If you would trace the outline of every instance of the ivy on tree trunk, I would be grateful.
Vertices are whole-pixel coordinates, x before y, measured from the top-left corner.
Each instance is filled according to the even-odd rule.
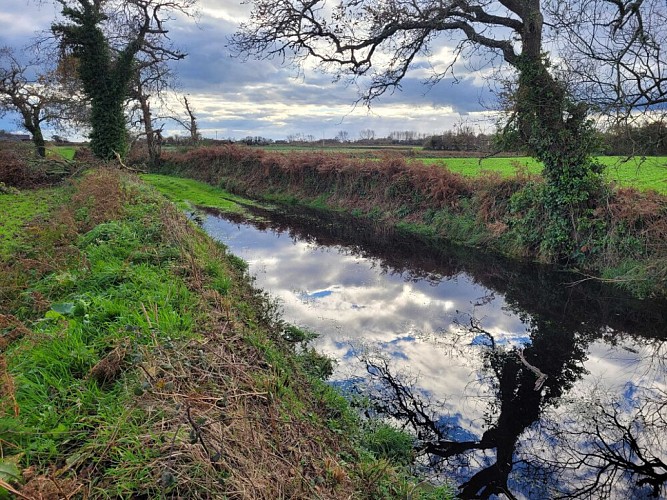
[[[91,121],[90,148],[97,157],[107,160],[114,158],[116,154],[123,156],[127,151],[127,134],[124,110],[124,103],[129,91],[130,82],[133,76],[135,57],[141,46],[145,32],[141,30],[135,37],[128,41],[123,49],[114,54],[100,26],[105,17],[97,2],[92,3],[88,0],[80,0],[78,9],[64,5],[62,15],[71,22],[67,24],[54,24],[51,29],[61,40],[61,45],[64,50],[70,50],[79,61],[79,75],[85,92],[91,103]]]

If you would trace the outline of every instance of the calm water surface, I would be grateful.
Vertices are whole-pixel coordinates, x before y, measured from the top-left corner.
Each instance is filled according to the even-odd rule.
[[[438,251],[363,227],[352,221],[332,221],[311,215],[294,216],[264,213],[252,222],[209,213],[203,223],[204,229],[248,262],[257,285],[279,301],[287,321],[320,333],[314,347],[338,360],[333,382],[346,387],[363,382],[386,411],[415,432],[425,451],[420,460],[421,468],[436,477],[454,480],[463,498],[507,497],[512,498],[647,498],[664,495],[667,478],[667,383],[665,359],[666,304],[635,301],[595,283],[573,283],[580,278],[527,265],[519,265],[473,251],[454,248]]]

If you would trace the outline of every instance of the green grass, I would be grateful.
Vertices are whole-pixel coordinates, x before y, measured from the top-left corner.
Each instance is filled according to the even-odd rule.
[[[0,260],[7,258],[20,249],[26,237],[25,224],[37,217],[45,217],[53,207],[57,199],[64,194],[62,189],[50,188],[31,191],[23,191],[17,194],[0,194],[0,213],[4,215],[0,219]]]
[[[162,338],[180,338],[189,333],[193,318],[188,311],[193,305],[193,299],[182,282],[177,281],[169,271],[169,259],[159,260],[153,263],[133,262],[133,257],[149,240],[152,227],[146,227],[141,217],[127,222],[112,222],[99,225],[78,243],[89,263],[89,268],[71,272],[69,279],[64,280],[62,274],[50,275],[31,289],[59,301],[35,326],[35,332],[41,340],[29,349],[18,349],[9,355],[9,370],[15,374],[18,389],[16,397],[22,409],[21,426],[25,429],[20,439],[22,452],[40,461],[50,461],[61,448],[73,439],[78,441],[88,439],[90,431],[101,424],[114,426],[121,416],[121,408],[128,400],[127,387],[120,384],[105,392],[85,375],[113,347],[127,340],[128,332],[133,332],[130,348],[138,352],[157,335]],[[109,414],[105,422],[98,422],[100,411]],[[11,436],[4,435],[4,442],[12,442]],[[151,313],[144,315],[141,303]],[[166,249],[157,247],[157,254]],[[158,324],[159,331],[152,330]]]
[[[214,208],[228,212],[239,213],[244,212],[243,204],[253,203],[248,200],[234,195],[223,190],[205,183],[189,179],[153,174],[141,175],[142,179],[156,188],[170,200],[182,209],[189,209],[192,205],[204,207]]]
[[[175,277],[171,270],[172,259],[179,254],[178,250],[161,241],[159,218],[153,203],[139,195],[122,220],[102,223],[73,242],[87,265],[51,273],[31,284],[24,294],[39,293],[52,304],[46,313],[33,310],[20,315],[31,327],[30,339],[13,343],[5,353],[8,372],[13,378],[16,389],[14,396],[21,414],[5,414],[0,417],[0,447],[4,457],[15,455],[26,465],[45,466],[59,461],[77,463],[96,457],[99,462],[107,451],[104,467],[110,475],[116,469],[125,478],[107,492],[112,497],[134,489],[131,484],[151,475],[150,462],[144,442],[148,421],[160,415],[148,417],[133,402],[133,393],[139,383],[134,376],[123,377],[106,385],[90,377],[91,368],[117,347],[127,350],[130,365],[140,360],[144,351],[155,348],[155,343],[186,338],[191,335],[195,299],[182,280]],[[43,199],[47,193],[40,191],[15,196],[24,204]],[[11,217],[13,227],[40,210],[24,208],[21,218]]]
[[[643,160],[637,157],[628,158],[613,156],[605,156],[597,158],[607,167],[606,174],[609,180],[617,183],[621,186],[632,187],[642,190],[652,189],[667,195],[667,157],[648,157]],[[444,165],[449,169],[467,176],[476,176],[485,171],[497,172],[506,177],[514,175],[518,167],[534,174],[539,174],[542,168],[541,164],[533,158],[527,157],[500,158],[493,157],[484,159],[474,158],[448,158],[444,159],[426,158],[419,160],[427,164]]]
[[[52,146],[47,148],[48,155],[54,155],[56,154],[67,160],[72,160],[76,152],[76,147],[72,146]]]
[[[170,492],[163,482],[165,467],[183,474],[179,486],[208,496],[223,487],[228,470],[213,477],[197,471],[201,464],[174,463],[168,456],[166,444],[187,456],[188,424],[182,422],[184,409],[177,397],[190,404],[189,394],[209,395],[220,402],[228,396],[261,396],[272,409],[267,414],[306,432],[305,439],[335,443],[332,449],[323,449],[324,456],[307,455],[319,463],[339,451],[356,489],[369,498],[452,498],[450,489],[417,482],[405,465],[412,456],[412,438],[386,427],[372,427],[362,439],[358,414],[336,390],[319,379],[331,372],[331,361],[304,347],[298,353],[286,348],[283,342],[306,342],[312,335],[294,328],[278,343],[271,332],[281,325],[272,306],[253,291],[240,273],[232,272],[240,263],[199,231],[185,232],[170,218],[177,215],[152,189],[127,178],[112,192],[107,177],[87,185],[86,180],[101,175],[95,171],[77,185],[77,195],[127,196],[122,213],[100,210],[107,220],[91,227],[87,212],[77,209],[78,199],[63,189],[11,195],[0,208],[21,208],[10,213],[15,237],[21,222],[48,211],[52,199],[72,208],[69,212],[54,211],[53,224],[38,226],[19,244],[48,266],[44,273],[24,272],[26,285],[11,292],[17,296],[0,307],[20,300],[22,307],[8,311],[22,321],[27,333],[0,352],[2,384],[9,380],[11,391],[0,396],[0,466],[20,477],[20,468],[34,466],[38,476],[60,468],[64,478],[85,471],[78,479],[92,498],[156,497]],[[199,344],[203,326],[211,326],[211,311],[203,302],[219,306],[218,314],[239,314],[234,333],[225,329],[235,366],[244,366],[247,372],[228,371],[225,349],[210,351],[217,354],[208,358]],[[233,202],[220,198],[220,190],[190,181],[153,176],[152,180],[186,197],[211,206]],[[118,375],[110,380],[99,380],[94,371],[116,352],[123,352]],[[213,360],[220,364],[210,387],[196,381]],[[70,225],[62,233],[68,240],[42,238],[38,231],[50,231],[53,225]],[[331,461],[322,480],[337,485],[336,464]],[[1,263],[22,272],[28,264],[2,258]],[[0,337],[12,333],[14,325],[0,322]],[[52,258],[65,250],[74,258],[57,262]],[[209,416],[204,408],[195,420],[201,425]],[[352,455],[350,446],[337,444],[351,442],[360,448]],[[233,416],[235,412],[230,401],[223,405]],[[216,404],[213,420],[224,414]],[[167,389],[166,379],[182,386]],[[159,396],[160,387],[175,393]],[[207,477],[202,490],[193,487]],[[30,299],[37,295],[42,298],[40,305]],[[267,448],[283,445],[269,440]],[[212,477],[220,483],[210,487]]]
[[[648,157],[643,160],[641,158],[635,157],[628,159],[624,157],[600,157],[601,162],[607,166],[606,174],[608,179],[617,183],[621,186],[633,187],[640,190],[649,190],[651,189],[663,194],[667,194],[667,157]]]

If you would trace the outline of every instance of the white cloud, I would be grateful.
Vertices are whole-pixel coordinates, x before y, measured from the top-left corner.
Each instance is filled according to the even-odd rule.
[[[479,104],[480,96],[487,95],[481,81],[461,72],[462,82],[456,86],[447,80],[429,91],[421,82],[428,72],[421,59],[416,70],[403,81],[402,90],[378,99],[370,111],[363,106],[353,106],[358,97],[357,87],[331,82],[332,76],[317,72],[309,62],[301,72],[290,66],[282,66],[278,61],[256,60],[245,61],[231,57],[227,41],[240,22],[248,17],[251,6],[240,2],[201,0],[199,22],[179,16],[168,25],[173,43],[188,53],[188,57],[174,66],[180,82],[179,94],[190,94],[203,134],[210,137],[258,135],[275,139],[284,139],[287,135],[299,133],[312,134],[317,138],[334,137],[339,130],[347,130],[354,139],[361,129],[374,129],[378,138],[396,130],[411,130],[424,133],[439,132],[455,125],[463,113],[473,120],[489,121]],[[0,0],[0,20],[5,28],[0,37],[0,43],[16,46],[27,44],[36,30],[46,30],[60,11],[54,3],[20,2]],[[453,56],[452,49],[444,46],[434,52],[437,69],[449,62]],[[13,115],[0,120],[0,128],[15,129]],[[166,125],[167,133],[178,133],[178,128],[173,122]]]

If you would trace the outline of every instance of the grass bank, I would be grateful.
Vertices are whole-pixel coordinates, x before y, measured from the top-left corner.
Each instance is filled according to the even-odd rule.
[[[522,171],[510,177],[491,172],[472,178],[435,166],[393,155],[380,159],[355,159],[345,155],[311,152],[273,153],[244,147],[226,146],[214,148],[203,148],[168,155],[160,172],[193,178],[235,193],[288,204],[303,204],[329,210],[343,210],[372,220],[379,224],[387,224],[436,244],[443,239],[464,245],[488,248],[513,257],[555,264],[555,254],[543,232],[547,216],[538,195],[542,180],[538,176]],[[653,191],[643,192],[628,188],[610,188],[608,197],[591,209],[589,223],[585,231],[572,234],[575,250],[561,265],[582,271],[586,279],[596,277],[619,285],[641,297],[667,295],[667,198]]]
[[[0,195],[0,207],[23,206],[16,216],[11,211],[0,244],[0,498],[9,492],[19,498],[443,498],[447,491],[411,481],[404,467],[410,456],[410,440],[383,425],[365,428],[345,399],[321,380],[330,370],[330,361],[317,355],[306,343],[309,335],[283,323],[268,300],[250,287],[243,263],[190,224],[178,209],[137,179],[100,168],[69,186]],[[19,225],[25,236],[17,240]]]

